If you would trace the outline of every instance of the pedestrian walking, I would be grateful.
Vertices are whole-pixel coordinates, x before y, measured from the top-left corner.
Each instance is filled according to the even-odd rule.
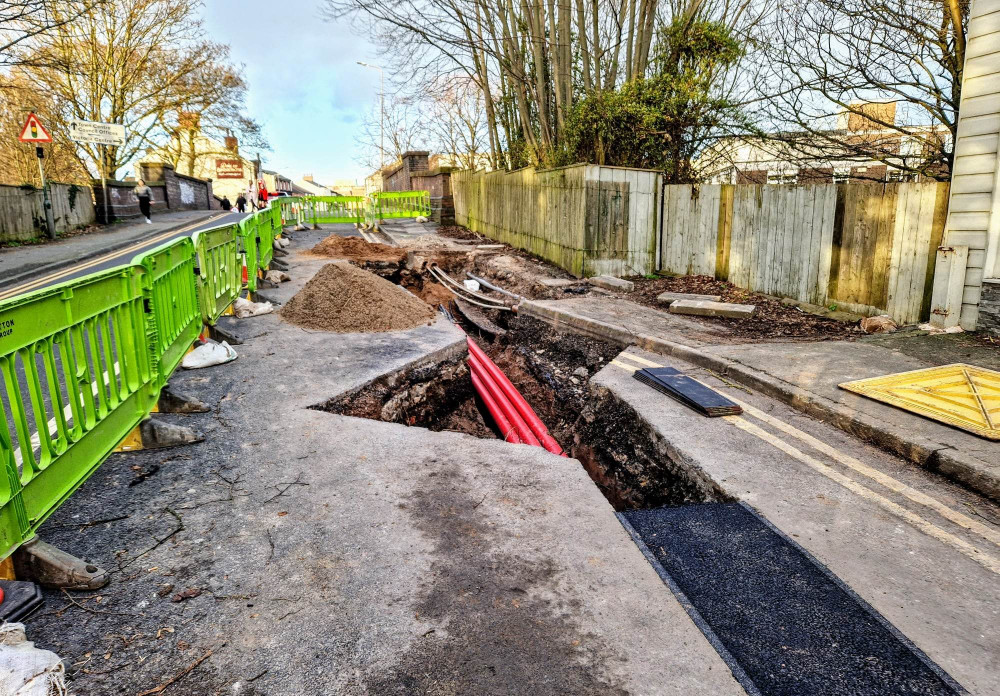
[[[258,204],[261,209],[267,208],[268,203],[268,193],[266,187],[262,180],[259,184],[258,195]]]
[[[247,195],[247,199],[250,205],[251,212],[258,210],[257,190],[253,183],[252,179],[248,182]]]
[[[134,194],[138,200],[140,212],[145,218],[147,224],[151,224],[151,200],[152,194],[151,190],[142,179],[137,179],[137,185],[134,190]]]
[[[245,213],[247,203],[247,199],[241,192],[236,199],[236,207],[239,213]]]
[[[227,212],[231,211],[232,204],[225,194],[221,202],[221,206],[223,210]]]

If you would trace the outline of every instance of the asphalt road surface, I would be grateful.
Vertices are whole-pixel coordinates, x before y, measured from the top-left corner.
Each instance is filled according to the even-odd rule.
[[[38,273],[30,278],[0,292],[0,301],[8,299],[28,292],[32,292],[63,282],[128,263],[133,258],[137,255],[166,243],[185,236],[189,236],[201,230],[239,222],[247,215],[236,212],[227,213],[220,211],[218,215],[203,221],[187,225],[140,240],[131,245],[98,257],[87,260],[71,266],[65,266],[48,271],[43,267],[38,269]]]

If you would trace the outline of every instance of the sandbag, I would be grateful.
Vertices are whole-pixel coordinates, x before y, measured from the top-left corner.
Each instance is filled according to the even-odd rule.
[[[426,223],[428,220],[428,218],[424,216],[417,216],[414,220],[418,223]]]
[[[238,356],[235,350],[226,342],[218,343],[214,341],[207,341],[185,356],[181,364],[184,369],[196,369],[228,363],[235,360]]]
[[[7,623],[0,626],[0,694],[15,696],[64,696],[68,693],[65,683],[65,668],[58,655],[51,651],[36,648],[32,641],[27,641],[24,624],[19,623]]]
[[[284,237],[276,237],[275,240],[281,248],[285,248],[291,244],[290,240]]]
[[[236,317],[243,318],[263,315],[268,314],[274,311],[273,305],[269,302],[265,302],[255,303],[243,298],[237,298],[233,305],[233,310]]]
[[[889,315],[878,315],[880,316],[866,317],[860,321],[860,327],[863,332],[867,334],[890,333],[895,332],[898,327],[895,321]]]
[[[271,283],[277,284],[282,282],[286,282],[291,280],[290,276],[285,272],[277,270],[270,270],[265,273],[264,279]]]

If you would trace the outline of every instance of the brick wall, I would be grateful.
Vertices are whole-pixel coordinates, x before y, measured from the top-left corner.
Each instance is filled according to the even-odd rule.
[[[139,175],[152,190],[152,212],[171,210],[200,210],[219,209],[220,205],[213,195],[212,180],[204,180],[176,173],[173,166],[168,163],[141,163],[139,167]],[[104,212],[104,197],[100,180],[94,180],[93,190],[97,219],[106,222],[139,216],[138,202],[134,195],[135,182],[107,181],[107,188],[109,208],[107,218]]]
[[[980,299],[977,329],[1000,337],[1000,280],[984,280]]]
[[[386,168],[384,172],[383,190],[389,192],[416,190],[411,180],[414,173],[427,171],[429,167],[428,159],[430,153],[426,151],[409,151],[402,154],[399,162]]]
[[[455,220],[454,201],[451,188],[451,168],[443,168],[411,175],[412,190],[426,190],[430,192],[431,212],[430,218],[440,224],[454,224]]]

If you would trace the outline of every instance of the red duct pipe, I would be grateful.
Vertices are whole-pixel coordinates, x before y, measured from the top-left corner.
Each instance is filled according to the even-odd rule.
[[[480,362],[483,369],[515,408],[544,448],[553,453],[567,456],[562,448],[549,434],[544,424],[514,386],[500,369],[471,338],[467,339],[470,355]]]
[[[497,402],[489,391],[476,371],[470,369],[470,375],[474,388],[482,399],[488,411],[502,433],[504,433],[504,440],[516,444],[522,444],[521,439],[505,415]]]
[[[480,361],[470,355],[469,363],[472,373],[478,377],[494,400],[500,410],[507,419],[522,443],[534,446],[541,446],[541,444],[519,412]]]

